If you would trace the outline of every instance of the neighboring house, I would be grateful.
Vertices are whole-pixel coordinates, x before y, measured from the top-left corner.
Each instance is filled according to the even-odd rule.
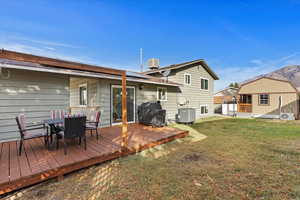
[[[101,126],[105,127],[121,123],[121,98],[122,94],[121,83],[122,77],[115,74],[120,70],[90,65],[27,54],[4,50],[0,50],[0,86],[0,141],[19,139],[15,118],[19,113],[25,113],[29,122],[34,122],[50,118],[50,110],[56,110],[60,109],[69,110],[74,113],[89,110],[99,110],[102,112],[101,119]],[[207,114],[211,112],[213,84],[213,80],[218,78],[208,67],[203,60],[199,60],[186,65],[186,68],[196,70],[192,73],[190,85],[183,85],[183,81],[174,82],[170,76],[169,80],[135,72],[126,72],[127,86],[127,114],[128,122],[137,122],[137,108],[141,103],[151,101],[161,101],[163,108],[167,110],[167,115],[168,119],[175,119],[175,114],[177,113],[179,98],[185,96],[185,92],[190,91],[194,92],[194,97],[190,99],[190,107],[195,106],[198,110],[202,107],[203,114]],[[192,97],[191,92],[187,92],[187,97]],[[200,80],[207,80],[202,83],[202,90]],[[201,74],[196,78],[197,73]],[[201,100],[196,103],[194,100]]]
[[[201,118],[199,117],[210,115],[214,113],[213,101],[214,81],[219,79],[218,77],[211,69],[203,59],[200,59],[192,61],[168,66],[150,70],[143,73],[145,74],[165,79],[176,82],[180,84],[179,89],[181,91],[176,93],[176,98],[172,99],[170,98],[166,101],[162,103],[168,111],[168,118],[173,119],[179,108],[183,108],[187,107],[196,109],[196,118]],[[168,77],[163,77],[163,74],[167,72]]]
[[[233,87],[229,87],[215,93],[214,96],[214,112],[217,113],[222,113],[222,104],[226,104],[233,103],[237,100],[238,92],[238,88]]]
[[[300,78],[300,66],[288,66],[267,74],[259,76],[247,81],[243,82],[240,87],[238,94],[239,94],[239,100],[238,111],[240,116],[247,116],[269,118],[280,118],[280,114],[281,115],[285,113],[297,119],[299,118],[299,100]]]

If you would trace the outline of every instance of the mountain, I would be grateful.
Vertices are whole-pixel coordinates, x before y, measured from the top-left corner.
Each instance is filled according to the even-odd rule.
[[[290,81],[294,87],[296,87],[300,92],[300,65],[290,65],[292,66],[287,66],[269,73],[257,76],[253,78],[240,83],[240,84],[244,84],[254,80],[256,80],[263,77],[267,77],[281,80]]]

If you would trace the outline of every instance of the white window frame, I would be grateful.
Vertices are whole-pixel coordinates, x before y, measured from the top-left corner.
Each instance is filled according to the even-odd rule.
[[[168,96],[167,93],[168,95],[167,88],[165,87],[157,87],[157,100],[160,101],[167,101],[168,97]],[[159,91],[160,89],[164,89],[165,91],[165,93],[166,99],[164,100],[159,99]]]
[[[259,105],[264,106],[269,106],[270,104],[270,94],[259,94],[259,99],[258,97],[259,103],[258,101]],[[261,100],[261,95],[267,95],[268,99],[267,97],[267,103],[261,103],[262,99]],[[263,101],[266,101],[266,99],[263,99]]]
[[[192,75],[189,73],[184,73],[184,85],[186,85],[190,86],[192,82]],[[190,83],[186,83],[186,76],[189,76],[190,78]]]
[[[209,79],[208,78],[200,77],[200,90],[207,91],[209,90],[209,86],[210,84],[209,83]],[[208,86],[207,84],[208,88],[206,89],[202,89],[202,79],[207,80],[208,84]]]
[[[79,106],[82,107],[87,107],[88,105],[88,84],[86,83],[82,84],[80,84],[78,90],[79,88]],[[86,105],[81,105],[81,98],[80,89],[81,87],[85,87],[86,89]]]
[[[200,105],[200,115],[208,115],[209,112],[209,108],[207,104],[203,105]],[[202,107],[207,107],[207,113],[201,113]]]

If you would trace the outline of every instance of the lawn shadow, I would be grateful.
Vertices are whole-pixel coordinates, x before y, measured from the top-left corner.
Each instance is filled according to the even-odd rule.
[[[300,152],[295,151],[287,149],[281,149],[277,146],[271,145],[273,146],[269,145],[261,145],[262,147],[263,148],[274,153],[282,155],[291,156],[300,156]]]
[[[118,187],[118,183],[120,178],[120,165],[118,159],[113,161],[107,162],[74,172],[67,174],[63,180],[58,181],[54,179],[26,188],[8,195],[5,199],[13,200],[22,199],[28,200],[47,199],[86,199],[95,200],[99,199],[109,191],[114,190],[112,189]]]

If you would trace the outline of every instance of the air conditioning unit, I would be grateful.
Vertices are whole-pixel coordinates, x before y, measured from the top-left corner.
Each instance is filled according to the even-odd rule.
[[[178,114],[176,116],[176,122],[178,123],[193,124],[196,118],[196,110],[193,108],[182,108],[178,109]]]
[[[281,113],[280,115],[280,119],[283,120],[295,120],[295,118],[294,113]]]

